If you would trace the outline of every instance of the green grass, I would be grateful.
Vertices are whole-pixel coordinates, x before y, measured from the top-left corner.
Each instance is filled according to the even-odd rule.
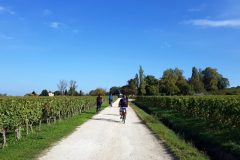
[[[74,131],[76,127],[82,124],[91,118],[95,113],[95,108],[93,108],[81,114],[56,123],[57,124],[52,124],[48,125],[46,124],[42,125],[41,130],[42,131],[36,131],[29,135],[25,136],[19,141],[17,143],[13,135],[8,135],[8,145],[5,149],[0,149],[0,159],[3,160],[19,160],[36,159],[39,154],[46,149],[64,137],[70,134]],[[104,104],[103,108],[107,106],[108,105]]]
[[[177,158],[181,160],[204,160],[209,159],[206,155],[198,150],[190,143],[188,143],[182,138],[176,134],[155,118],[152,116],[148,114],[138,107],[131,103],[131,107],[134,109],[137,114],[143,121],[152,131],[157,137],[163,141],[170,150],[175,156]]]

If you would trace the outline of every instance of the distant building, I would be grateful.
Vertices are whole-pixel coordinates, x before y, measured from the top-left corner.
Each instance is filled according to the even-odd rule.
[[[54,93],[50,92],[48,92],[49,97],[53,97],[54,95]]]

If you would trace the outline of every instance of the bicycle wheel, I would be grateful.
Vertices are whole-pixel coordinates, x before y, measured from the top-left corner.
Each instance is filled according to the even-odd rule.
[[[124,112],[122,119],[123,124],[125,124],[126,118],[126,114]]]
[[[99,113],[100,111],[100,106],[97,106],[96,111],[96,113]]]

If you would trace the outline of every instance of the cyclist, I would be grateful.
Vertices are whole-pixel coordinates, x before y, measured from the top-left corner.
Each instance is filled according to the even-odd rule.
[[[112,108],[112,105],[113,97],[111,93],[109,96],[109,104]]]
[[[97,105],[96,112],[98,113],[100,111],[103,100],[100,94],[98,94],[96,101]]]
[[[122,120],[124,113],[126,117],[127,112],[128,102],[128,98],[124,95],[122,99],[121,99],[119,103],[120,111],[120,117],[121,115],[120,120],[121,118]]]

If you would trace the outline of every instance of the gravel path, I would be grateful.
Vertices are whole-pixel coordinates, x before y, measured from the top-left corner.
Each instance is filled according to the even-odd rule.
[[[69,136],[63,139],[50,149],[43,154],[38,160],[163,160],[174,159],[167,151],[164,147],[162,143],[152,135],[148,128],[142,123],[133,110],[129,107],[127,117],[126,124],[122,124],[120,120],[118,105],[119,99],[114,103],[112,108],[108,107],[90,120],[82,125],[76,129],[76,131]]]

